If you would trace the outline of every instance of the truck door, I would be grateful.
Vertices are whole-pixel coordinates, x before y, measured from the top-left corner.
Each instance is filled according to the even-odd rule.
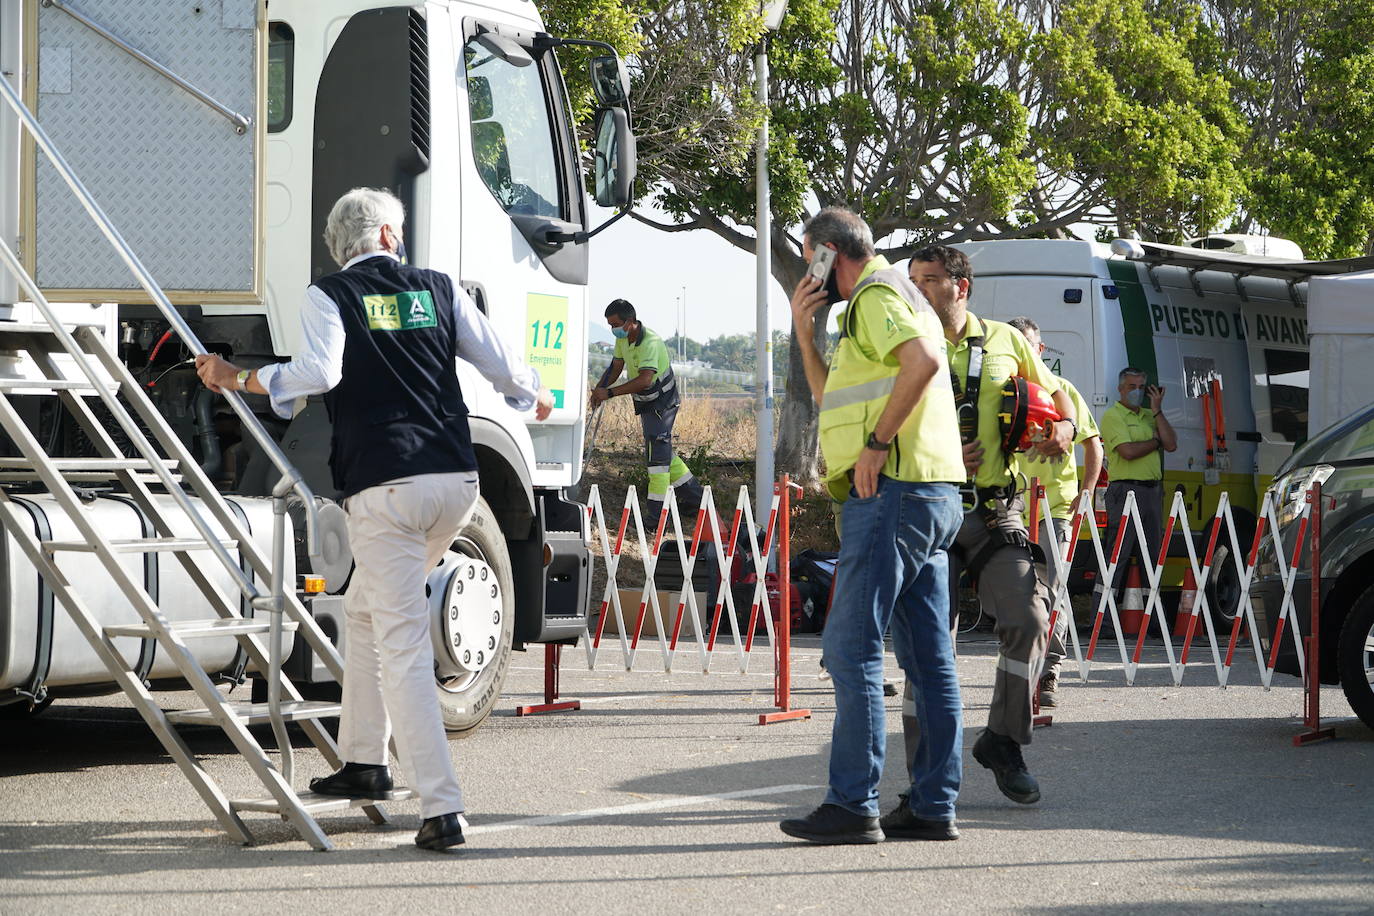
[[[454,22],[459,109],[462,233],[464,244],[460,277],[505,340],[519,343],[518,351],[540,373],[542,384],[554,394],[555,409],[549,422],[529,427],[537,461],[533,485],[559,487],[572,485],[581,474],[582,408],[586,395],[588,308],[586,298],[588,263],[586,244],[548,243],[546,235],[584,229],[584,195],[562,80],[553,51],[536,49],[533,29],[469,18]]]

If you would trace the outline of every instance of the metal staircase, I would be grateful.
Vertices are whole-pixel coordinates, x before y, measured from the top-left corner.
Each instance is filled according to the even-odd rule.
[[[340,655],[285,579],[289,504],[304,507],[311,553],[317,553],[319,519],[315,497],[238,394],[226,394],[245,432],[282,475],[273,490],[273,546],[270,557],[258,547],[243,523],[94,325],[62,320],[4,238],[0,240],[0,261],[15,277],[44,322],[28,324],[0,320],[0,351],[26,353],[45,378],[0,381],[0,426],[23,457],[0,459],[0,482],[39,481],[79,531],[80,540],[40,539],[31,516],[0,487],[0,523],[35,567],[48,588],[230,836],[241,843],[253,842],[240,812],[276,812],[317,850],[332,847],[313,815],[326,811],[359,806],[377,824],[386,820],[376,800],[359,801],[299,792],[293,786],[293,754],[286,723],[296,722],[332,767],[341,765],[335,742],[319,720],[340,714],[339,703],[307,702],[281,671],[284,632],[294,631],[342,682]],[[6,79],[0,76],[0,93],[192,353],[203,354],[205,349],[61,155]],[[174,558],[203,596],[210,619],[172,622],[122,559],[130,554],[161,553]],[[266,791],[260,798],[230,798],[192,754],[176,729],[176,724],[215,725],[223,730]],[[231,635],[268,683],[267,703],[230,703],[190,649],[192,640]],[[101,454],[99,458],[51,457],[21,416],[14,398],[37,393],[53,393]],[[170,713],[159,708],[139,671],[121,654],[117,640],[155,641],[158,658],[170,659],[204,706]],[[74,550],[94,554],[110,577],[102,592],[112,583],[138,613],[141,623],[103,627],[80,583],[68,580],[56,557]],[[110,540],[83,510],[75,482],[111,481],[121,498],[138,506],[148,523],[150,538]],[[270,722],[281,762],[275,764],[248,726]],[[237,586],[238,594],[224,595],[205,568],[217,562]],[[138,455],[127,458],[106,425],[112,420]],[[396,789],[389,800],[410,798],[410,790]],[[80,377],[64,375],[63,365],[75,365]],[[92,407],[97,399],[105,409],[99,417]]]

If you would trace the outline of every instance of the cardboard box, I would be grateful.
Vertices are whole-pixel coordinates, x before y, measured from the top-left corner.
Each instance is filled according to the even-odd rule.
[[[642,588],[619,589],[619,596],[627,633],[632,635],[642,595]],[[657,596],[664,623],[670,634],[677,612],[680,592],[658,591]],[[646,604],[643,626],[641,632],[642,637],[655,637],[659,634],[652,606]],[[707,607],[705,592],[695,592],[698,611],[702,619],[703,627],[709,631],[710,615],[714,609]],[[694,626],[690,608],[684,603],[682,624],[679,633],[679,639],[694,635]],[[619,632],[614,606],[608,603],[605,612],[607,619],[603,634],[615,634]]]

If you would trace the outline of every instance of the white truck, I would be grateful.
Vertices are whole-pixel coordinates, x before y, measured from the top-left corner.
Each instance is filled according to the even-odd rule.
[[[586,357],[589,212],[578,143],[556,48],[586,42],[549,36],[529,0],[484,0],[381,5],[374,0],[118,0],[0,0],[0,68],[206,347],[249,367],[293,356],[301,347],[298,307],[308,282],[335,269],[322,239],[323,220],[336,197],[353,186],[389,187],[407,205],[406,246],[411,262],[447,272],[470,293],[500,334],[536,367],[557,403],[548,422],[525,422],[466,363],[457,363],[480,467],[482,503],[453,550],[472,562],[441,566],[430,580],[437,688],[449,729],[468,732],[485,720],[500,694],[511,652],[529,643],[575,641],[587,621],[590,580],[586,511],[565,495],[581,476]],[[259,519],[279,474],[241,431],[238,418],[199,385],[181,342],[35,148],[8,106],[0,105],[0,230],[50,300],[95,322],[201,466],[251,519]],[[56,697],[115,690],[10,542],[0,537],[6,555],[0,601],[0,715],[28,715]],[[627,207],[635,160],[624,68],[607,45],[590,69],[600,103],[594,144],[596,197],[603,206]],[[322,402],[310,398],[283,424],[261,400],[250,404],[316,495],[333,496],[327,463],[329,424]],[[317,623],[338,641],[348,555],[308,553],[298,524],[295,572],[326,575],[331,593],[309,601]],[[52,393],[19,397],[33,430],[55,456],[81,457],[89,444],[54,404]],[[195,644],[208,674],[241,678],[244,666],[233,637],[216,637]],[[299,638],[284,670],[299,684],[334,680]],[[0,268],[0,319],[23,320],[31,312],[12,276]],[[452,598],[459,568],[494,576],[491,590],[459,607]],[[138,527],[136,511],[96,494],[104,525]],[[21,358],[0,354],[0,376],[19,377],[29,370]],[[130,611],[113,593],[100,612],[106,622]],[[166,564],[160,591],[169,598],[177,593],[174,564]],[[72,576],[100,574],[63,558]],[[138,673],[154,683],[164,673],[153,667]]]
[[[1117,399],[1117,372],[1130,365],[1146,372],[1150,383],[1166,387],[1165,414],[1178,433],[1179,449],[1164,456],[1164,511],[1181,489],[1194,531],[1212,519],[1221,491],[1229,492],[1242,539],[1249,541],[1257,506],[1277,467],[1308,434],[1309,358],[1306,299],[1308,278],[1371,269],[1374,258],[1307,262],[1290,242],[1279,249],[1286,257],[1255,255],[1242,238],[1199,239],[1195,248],[1120,240],[1110,244],[1061,240],[1011,240],[960,244],[975,270],[970,305],[977,314],[1002,320],[1026,314],[1040,325],[1050,369],[1074,383],[1098,416]],[[1238,582],[1219,581],[1223,607],[1235,607]]]

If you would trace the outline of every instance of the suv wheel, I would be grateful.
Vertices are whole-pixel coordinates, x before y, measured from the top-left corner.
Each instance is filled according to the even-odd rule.
[[[1353,606],[1342,627],[1337,646],[1337,664],[1340,683],[1355,714],[1370,728],[1374,728],[1374,586],[1363,593]]]

